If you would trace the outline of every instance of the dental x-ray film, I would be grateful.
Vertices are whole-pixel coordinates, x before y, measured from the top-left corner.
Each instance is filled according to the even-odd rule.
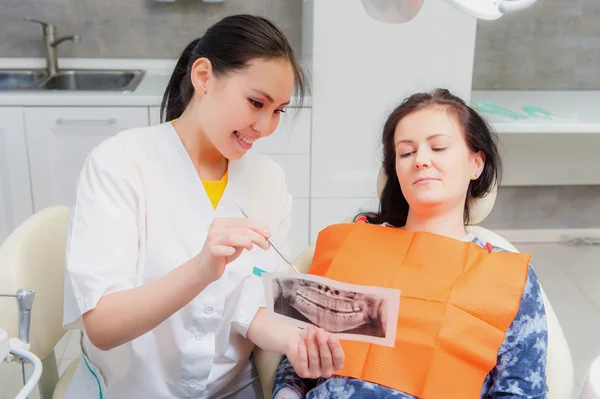
[[[386,346],[394,346],[400,299],[400,291],[395,289],[349,284],[313,275],[281,273],[269,273],[262,276],[264,284],[268,312],[274,317],[303,328],[310,324],[321,328],[333,334],[339,339],[361,341]]]

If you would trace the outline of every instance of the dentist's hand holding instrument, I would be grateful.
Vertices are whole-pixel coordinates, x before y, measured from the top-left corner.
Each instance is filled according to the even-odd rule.
[[[296,273],[301,274],[298,270],[293,264],[278,248],[275,244],[270,237],[267,240],[273,248],[280,256]],[[249,217],[241,207],[230,197],[229,197],[232,202],[247,219],[251,219]]]
[[[260,322],[254,322],[249,331],[254,337],[253,341],[259,345],[263,338],[270,337],[265,331],[258,331],[264,326],[268,326],[271,331],[276,324],[283,333],[279,339],[287,342],[285,353],[296,371],[303,378],[310,378],[314,376],[330,376],[333,372],[342,368],[345,355],[338,340],[320,328],[309,325],[306,331],[300,332],[294,327],[278,320],[270,319],[265,310],[261,309],[255,318]],[[270,237],[267,240],[273,248],[288,265],[299,274],[301,273],[286,256],[279,250]],[[246,218],[250,220],[248,214],[229,196],[231,201]],[[294,334],[295,329],[299,334]]]

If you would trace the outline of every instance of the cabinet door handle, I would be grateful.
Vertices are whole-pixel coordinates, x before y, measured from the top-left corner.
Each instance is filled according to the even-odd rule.
[[[56,120],[56,125],[67,126],[87,126],[91,125],[98,126],[108,126],[113,125],[117,122],[117,118],[95,119],[66,119],[59,116]]]

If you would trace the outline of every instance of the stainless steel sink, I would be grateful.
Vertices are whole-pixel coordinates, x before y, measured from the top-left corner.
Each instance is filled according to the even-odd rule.
[[[0,70],[0,91],[103,91],[132,91],[136,89],[144,75],[144,70],[60,70],[55,74],[49,76],[43,68],[42,70]]]
[[[0,91],[25,90],[37,87],[37,85],[47,77],[47,74],[45,70],[23,70],[16,69],[12,70],[0,70]]]
[[[39,89],[44,90],[69,91],[133,91],[139,84],[143,75],[143,70],[63,70],[45,80],[39,85]]]

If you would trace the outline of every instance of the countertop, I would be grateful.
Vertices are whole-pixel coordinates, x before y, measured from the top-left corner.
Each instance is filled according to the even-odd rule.
[[[600,134],[600,91],[520,90],[474,90],[470,102],[490,123],[498,133],[557,133]],[[159,107],[172,70],[176,60],[136,59],[59,59],[59,68],[68,69],[144,69],[145,74],[137,88],[131,92],[46,92],[42,91],[0,92],[0,106],[79,106],[83,107],[110,106],[138,106]],[[0,58],[0,69],[37,68],[45,68],[45,60],[36,58]],[[311,107],[311,98],[304,98],[304,106]],[[292,97],[292,106],[296,102]]]
[[[40,91],[0,91],[0,106],[88,106],[92,107],[99,106],[160,106],[163,94],[177,60],[121,59],[59,59],[59,69],[140,69],[145,70],[145,74],[136,89],[131,92],[79,92],[57,91],[48,92]],[[28,58],[0,58],[0,69],[45,68],[45,60]],[[310,106],[310,97],[304,99],[304,106]],[[292,107],[295,101],[292,97]]]
[[[557,133],[600,134],[600,90],[505,90],[473,90],[471,99],[471,103],[486,119],[498,133]],[[487,111],[483,111],[484,107]]]

